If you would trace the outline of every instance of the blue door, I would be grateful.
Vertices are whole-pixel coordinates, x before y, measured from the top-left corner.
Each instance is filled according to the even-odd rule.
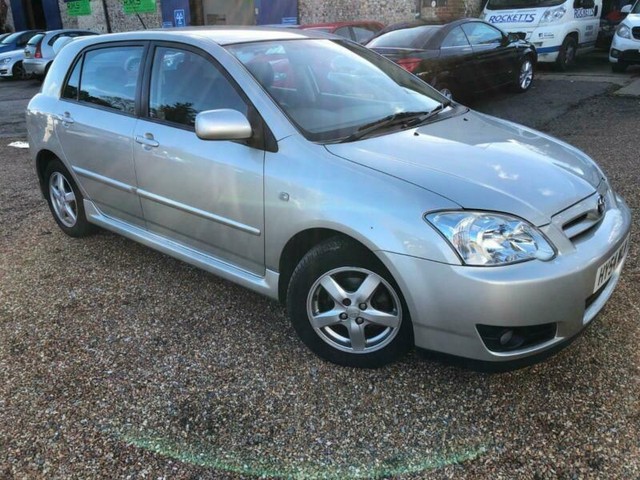
[[[46,30],[54,30],[62,28],[62,24],[58,0],[42,0],[42,5],[44,14],[46,21]]]
[[[257,13],[257,25],[286,24],[298,24],[298,4],[297,0],[255,0],[255,6]]]
[[[189,26],[191,17],[189,5],[189,0],[162,0],[161,4],[162,14],[162,28],[173,27],[178,27]]]

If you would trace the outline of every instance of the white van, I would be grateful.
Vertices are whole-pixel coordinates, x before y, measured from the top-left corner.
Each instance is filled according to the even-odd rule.
[[[574,62],[576,55],[593,49],[598,35],[600,17],[602,10],[602,0],[488,0],[482,16],[484,20],[510,33],[524,34],[525,39],[534,44],[538,53],[538,62],[555,62],[559,69],[564,70]]]

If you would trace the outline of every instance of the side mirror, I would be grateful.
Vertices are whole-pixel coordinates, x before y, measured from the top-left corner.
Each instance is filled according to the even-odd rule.
[[[252,128],[246,116],[238,111],[229,109],[219,109],[200,112],[196,117],[195,122],[195,132],[198,137],[203,140],[240,140],[250,138],[253,134]]]
[[[508,43],[512,43],[517,42],[526,38],[526,33],[524,32],[510,32],[512,33],[508,33],[507,37]]]
[[[630,4],[623,6],[620,11],[623,14],[628,14],[631,12],[632,6],[633,5]]]

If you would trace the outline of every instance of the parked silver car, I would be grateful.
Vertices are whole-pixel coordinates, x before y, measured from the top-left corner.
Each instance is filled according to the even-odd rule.
[[[44,78],[57,53],[54,49],[55,42],[61,38],[74,38],[91,35],[97,35],[97,33],[91,31],[70,29],[61,29],[41,33],[31,38],[24,49],[24,55],[23,66],[27,74],[40,78]]]
[[[377,367],[397,359],[412,346],[503,366],[536,360],[566,344],[591,322],[611,295],[619,279],[629,243],[630,213],[623,199],[614,192],[600,168],[584,153],[542,133],[479,113],[452,102],[405,70],[364,47],[313,31],[234,28],[132,32],[76,40],[60,51],[41,90],[29,103],[27,115],[31,151],[43,193],[60,228],[70,236],[86,236],[96,224],[286,303],[292,323],[303,342],[321,357],[346,366]]]

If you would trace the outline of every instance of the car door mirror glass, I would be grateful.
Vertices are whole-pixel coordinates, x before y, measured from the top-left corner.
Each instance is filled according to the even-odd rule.
[[[622,14],[627,14],[631,12],[632,6],[633,5],[629,4],[622,7],[620,11],[621,11]]]
[[[251,125],[246,116],[240,112],[230,109],[220,109],[216,110],[209,110],[198,113],[195,119],[195,132],[198,137],[203,140],[240,140],[250,138],[253,134]]]

